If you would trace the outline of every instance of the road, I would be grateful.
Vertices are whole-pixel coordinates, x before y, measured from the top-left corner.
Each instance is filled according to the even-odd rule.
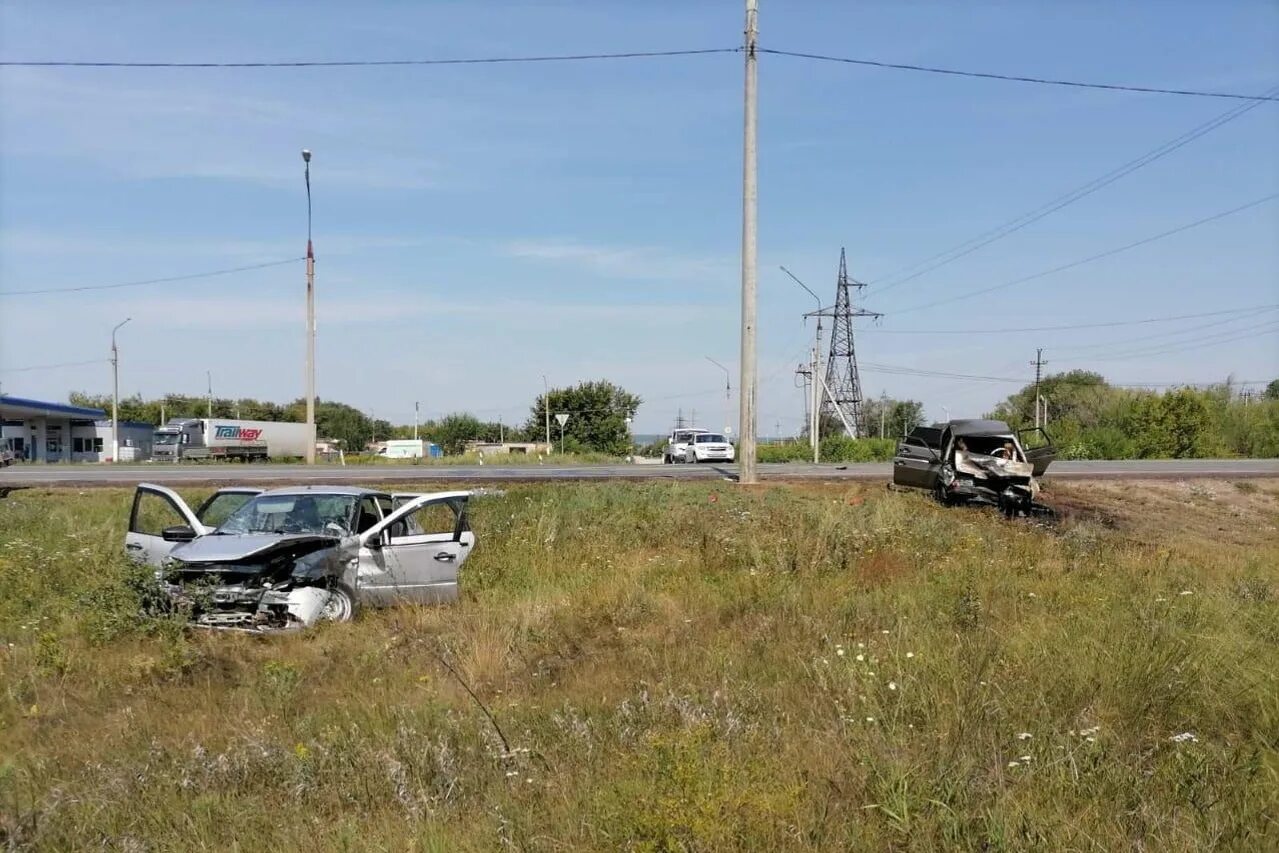
[[[184,465],[20,465],[0,470],[0,488],[43,486],[115,486],[149,482],[162,484],[229,483],[376,483],[456,481],[471,482],[490,481],[708,479],[733,479],[736,475],[736,465],[510,465],[458,466],[428,465],[316,466],[261,464],[192,464]],[[1220,478],[1279,477],[1279,460],[1214,460],[1064,461],[1052,464],[1046,479],[1133,478]],[[760,478],[768,480],[890,480],[892,467],[889,463],[814,464],[809,463],[760,464]]]

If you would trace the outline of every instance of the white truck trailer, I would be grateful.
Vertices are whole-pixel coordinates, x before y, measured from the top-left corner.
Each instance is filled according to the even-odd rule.
[[[305,457],[308,445],[314,443],[314,433],[308,425],[299,423],[223,419],[188,419],[178,418],[157,429],[153,441],[152,456],[155,461],[166,462],[214,460],[264,461],[270,458]]]

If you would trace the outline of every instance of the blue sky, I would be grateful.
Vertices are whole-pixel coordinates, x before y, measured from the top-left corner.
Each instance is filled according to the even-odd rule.
[[[0,69],[0,291],[106,284],[301,257],[306,243],[301,147],[313,148],[320,393],[397,422],[411,422],[414,399],[426,414],[460,410],[522,423],[546,373],[553,385],[607,377],[644,396],[636,431],[665,430],[679,408],[713,425],[724,418],[723,375],[705,356],[736,368],[738,351],[741,146],[741,56],[729,55],[541,65],[302,69]],[[874,282],[1065,193],[1237,106],[1239,102],[980,81],[763,55],[760,64],[760,430],[797,430],[803,402],[792,373],[813,333],[799,318],[812,299],[777,269],[785,265],[831,301],[840,246],[855,277]],[[1123,382],[1199,382],[1279,376],[1279,311],[1121,328],[1009,335],[898,334],[912,330],[1040,326],[1168,316],[1279,302],[1279,205],[1276,201],[1119,255],[979,297],[916,310],[929,302],[1037,273],[1230,209],[1279,190],[1279,104],[1264,104],[1145,168],[1009,237],[882,294],[868,287],[863,299],[886,318],[858,328],[863,362],[1028,380],[1036,347],[1044,347],[1050,371],[1084,366]],[[740,41],[741,2],[585,3],[221,3],[6,4],[0,7],[0,51],[5,59],[224,61],[449,57],[731,47]],[[851,3],[762,1],[762,47],[1048,77],[1257,93],[1279,84],[1279,8],[1273,3]],[[211,369],[216,395],[293,399],[302,393],[304,275],[301,263],[231,276],[73,295],[0,297],[0,381],[7,393],[61,400],[71,390],[110,391],[110,327],[132,316],[121,336],[121,392],[202,394]],[[924,400],[930,415],[980,413],[1019,385],[902,375],[864,367],[865,392]],[[102,358],[101,364],[42,370],[21,368]]]

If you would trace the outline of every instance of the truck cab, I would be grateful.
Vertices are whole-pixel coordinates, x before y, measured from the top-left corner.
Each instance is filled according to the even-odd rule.
[[[197,419],[172,419],[165,425],[157,429],[153,438],[152,456],[157,461],[165,461],[176,462],[188,454],[188,448],[201,448],[205,447],[203,428],[203,422]]]

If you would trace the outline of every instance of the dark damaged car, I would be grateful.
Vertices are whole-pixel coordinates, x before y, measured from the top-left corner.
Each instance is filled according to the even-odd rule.
[[[131,558],[154,567],[173,604],[189,612],[194,625],[260,631],[306,627],[322,620],[349,621],[362,606],[379,606],[401,601],[434,603],[457,599],[459,570],[476,545],[465,511],[470,492],[394,494],[341,486],[303,486],[264,491],[247,488],[220,489],[193,511],[173,490],[143,483],[135,493],[124,547]]]
[[[894,459],[893,480],[896,485],[927,489],[943,504],[974,502],[995,506],[1009,517],[1050,513],[1050,509],[1037,501],[1040,490],[1039,479],[1057,454],[1045,430],[1036,428],[1015,432],[1002,420],[959,420],[917,427],[908,434],[899,445]]]

